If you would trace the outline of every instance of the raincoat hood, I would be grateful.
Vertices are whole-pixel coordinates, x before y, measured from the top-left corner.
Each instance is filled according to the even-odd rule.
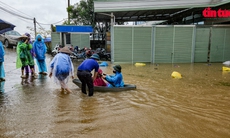
[[[45,56],[47,48],[45,42],[44,44],[44,40],[40,34],[39,33],[36,37],[36,39],[34,43],[33,44],[33,50],[35,53],[37,61],[38,60],[44,60],[45,58]],[[39,37],[41,40],[42,41],[38,41]]]
[[[40,42],[44,42],[44,40],[40,34],[39,33],[36,37],[36,40],[34,41],[39,42],[38,39],[40,38],[42,40]]]

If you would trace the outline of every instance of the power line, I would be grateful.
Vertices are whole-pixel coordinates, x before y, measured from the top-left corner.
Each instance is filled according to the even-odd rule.
[[[3,11],[18,17],[29,20],[33,20],[33,18],[29,18],[21,15],[17,13],[11,11],[1,6],[0,5],[0,9],[3,10]],[[63,19],[57,22],[51,23],[50,24],[40,23],[40,24],[44,25],[48,25],[55,24],[59,23],[67,19]]]
[[[35,22],[40,26],[42,30],[45,30],[37,21]]]
[[[64,18],[66,19],[63,19],[57,22],[49,24],[41,23],[39,24],[43,25],[46,25],[57,24],[61,22],[66,20],[68,18]]]
[[[15,16],[26,19],[31,20],[33,20],[33,18],[29,18],[21,15],[17,13],[15,13],[7,9],[2,7],[1,5],[0,8],[0,9],[4,11],[5,12],[7,12]]]
[[[6,5],[8,7],[6,8],[11,7],[9,9],[14,10],[23,14],[27,16],[30,16],[32,18],[34,17],[32,17],[29,15],[20,11],[21,10],[18,10],[9,5],[7,5],[7,4],[0,1],[0,3],[4,4],[2,6]]]
[[[0,1],[0,10],[4,11],[5,12],[15,16],[24,21],[27,22],[26,20],[34,20],[33,17],[32,17],[14,8]],[[63,19],[59,21],[49,24],[45,23],[47,24],[43,23],[40,23],[36,21],[37,24],[43,29],[45,28],[40,25],[46,25],[57,24],[61,22],[66,20],[68,18],[64,18],[66,19]],[[26,15],[26,16],[20,15],[22,14]],[[29,18],[30,17],[31,17],[32,18]],[[9,9],[11,10],[8,10]],[[29,17],[27,17],[28,16],[29,16]]]
[[[27,20],[18,18],[21,20],[27,23],[30,23],[31,25],[31,22]]]

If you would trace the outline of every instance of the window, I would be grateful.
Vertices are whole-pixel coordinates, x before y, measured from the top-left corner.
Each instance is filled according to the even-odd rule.
[[[66,33],[66,44],[71,44],[71,36],[69,32],[67,35]]]

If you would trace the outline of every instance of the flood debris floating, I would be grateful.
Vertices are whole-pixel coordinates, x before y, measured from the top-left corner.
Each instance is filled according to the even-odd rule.
[[[182,76],[179,72],[175,71],[173,71],[171,75],[173,79],[174,78],[178,79],[182,78]]]
[[[222,70],[225,71],[230,71],[230,67],[224,67],[223,65]]]
[[[227,61],[223,62],[223,65],[228,66],[230,66],[230,61]]]
[[[135,66],[145,66],[147,64],[143,63],[135,63]]]
[[[99,65],[99,66],[106,67],[108,66],[108,63],[106,62],[101,62]]]

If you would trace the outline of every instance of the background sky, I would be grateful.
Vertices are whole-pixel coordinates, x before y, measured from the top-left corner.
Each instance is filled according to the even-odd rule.
[[[32,32],[27,28],[27,26],[32,27],[34,27],[33,18],[36,18],[36,21],[41,25],[36,24],[37,28],[41,26],[47,30],[50,30],[50,25],[52,24],[56,25],[60,25],[63,23],[63,19],[67,19],[68,15],[66,9],[68,5],[68,0],[0,0],[0,18],[13,24],[17,27],[13,28],[21,34],[28,32],[28,33]],[[72,5],[79,2],[81,0],[70,0],[70,5]],[[19,16],[14,14],[18,14],[29,19],[25,19],[20,17]],[[5,10],[6,8],[8,12]]]

